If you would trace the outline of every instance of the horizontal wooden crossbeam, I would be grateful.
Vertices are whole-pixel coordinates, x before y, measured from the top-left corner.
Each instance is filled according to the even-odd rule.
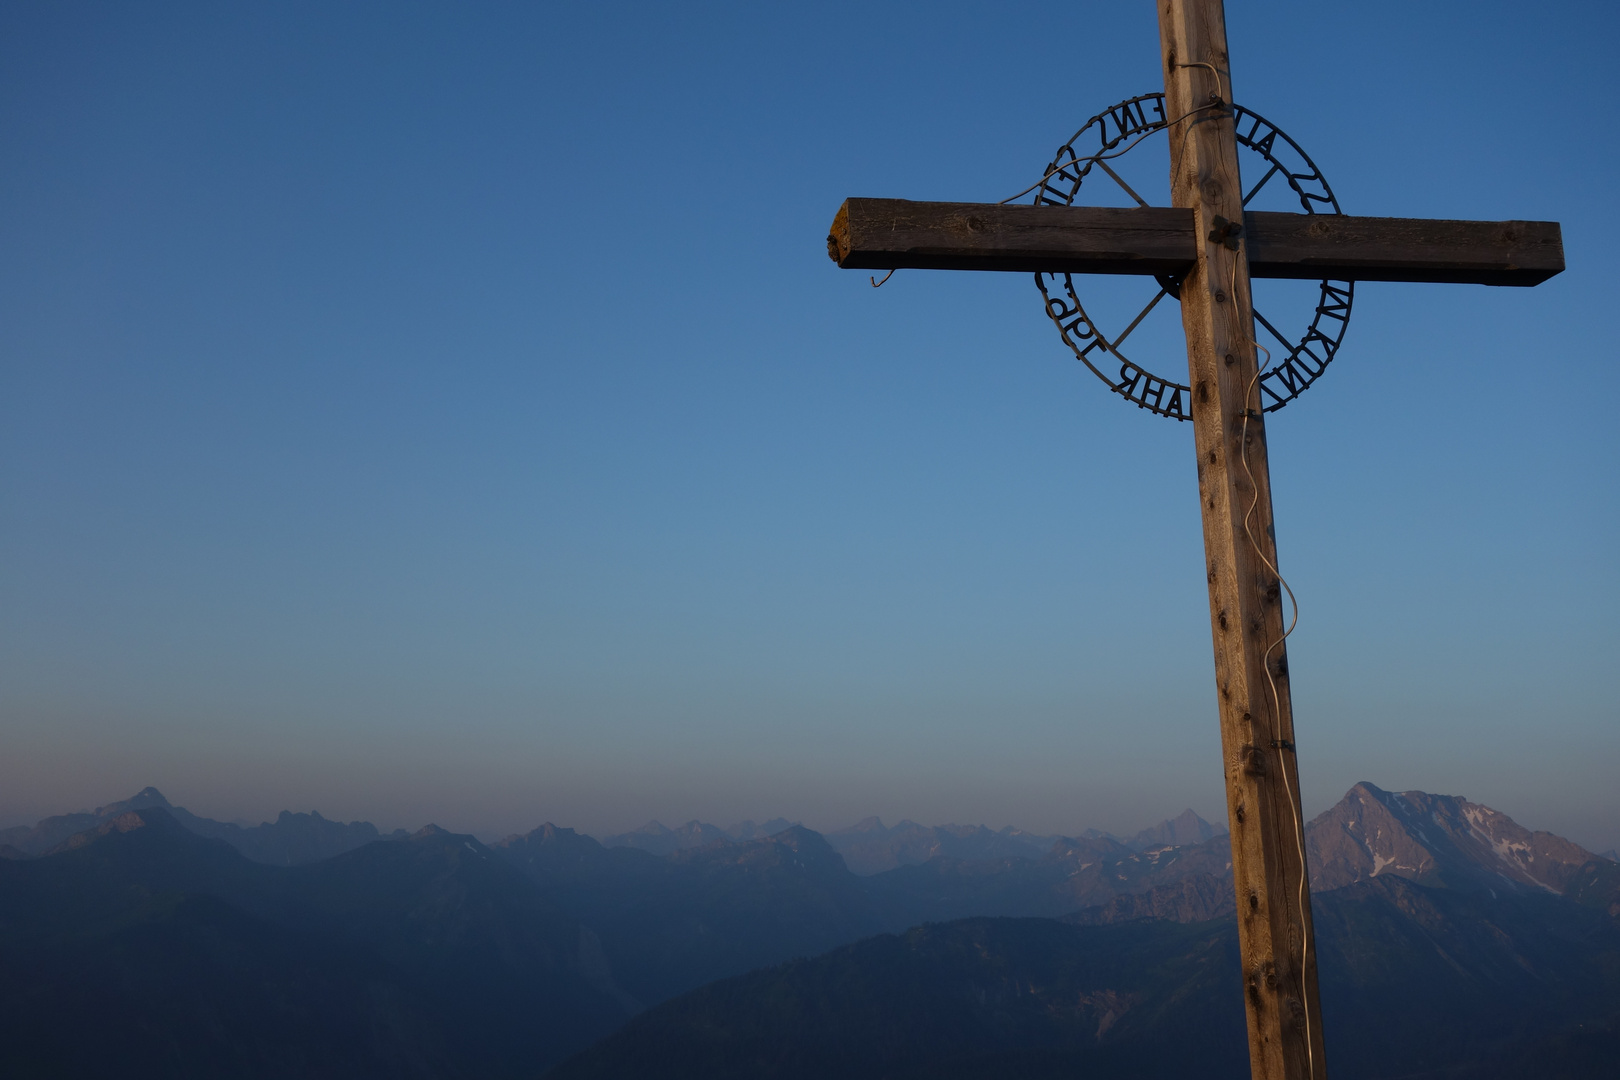
[[[843,268],[886,270],[902,268],[1155,275],[1184,273],[1197,257],[1191,208],[1056,207],[851,198],[839,209],[828,238],[829,255]],[[1565,269],[1559,223],[1523,221],[1492,222],[1320,215],[1250,211],[1243,214],[1244,239],[1251,277],[1466,283],[1506,286],[1534,286]]]

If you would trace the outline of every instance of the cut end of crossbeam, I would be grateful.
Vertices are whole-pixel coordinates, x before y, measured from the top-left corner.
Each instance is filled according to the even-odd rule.
[[[827,237],[827,249],[829,257],[842,268],[850,251],[849,228],[849,201],[845,200],[838,210]]]

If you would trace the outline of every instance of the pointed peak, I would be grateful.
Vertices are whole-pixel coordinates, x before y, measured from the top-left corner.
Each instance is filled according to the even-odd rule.
[[[452,835],[449,831],[443,829],[435,824],[429,823],[410,836],[410,840],[420,840],[438,837],[448,837]]]
[[[127,810],[151,807],[159,807],[165,809],[175,809],[156,787],[147,786],[127,800],[117,801],[95,808],[96,816],[117,815]]]
[[[1184,810],[1174,818],[1167,819],[1137,834],[1130,843],[1141,848],[1191,845],[1201,843],[1223,834],[1226,830],[1210,823],[1189,808]]]

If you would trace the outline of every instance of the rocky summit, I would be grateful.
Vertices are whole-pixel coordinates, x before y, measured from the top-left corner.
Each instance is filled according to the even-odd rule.
[[[1306,831],[1312,890],[1329,890],[1383,875],[1394,875],[1432,886],[1459,889],[1528,889],[1563,894],[1581,867],[1597,858],[1592,852],[1555,834],[1525,829],[1503,813],[1456,796],[1434,795],[1419,791],[1387,792],[1365,781],[1355,785],[1335,807],[1312,820]]]

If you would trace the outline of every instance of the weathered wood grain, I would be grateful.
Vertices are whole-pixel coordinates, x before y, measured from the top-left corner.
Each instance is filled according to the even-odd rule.
[[[1265,426],[1257,384],[1258,366],[1249,278],[1263,226],[1251,237],[1246,213],[1231,109],[1199,107],[1232,99],[1222,0],[1158,0],[1167,112],[1191,130],[1171,130],[1171,202],[1193,211],[1196,259],[1179,289],[1186,338],[1214,656],[1252,1074],[1255,1080],[1326,1080],[1311,913],[1306,878],[1293,720],[1275,542]],[[1219,217],[1246,227],[1232,248],[1207,237]],[[1310,253],[1335,237],[1306,230],[1289,241]]]
[[[1195,261],[1198,244],[1191,208],[1055,207],[851,198],[839,209],[828,238],[829,256],[843,268],[874,270],[902,268],[1155,275],[1184,273]],[[1243,218],[1250,277],[1468,283],[1510,286],[1534,286],[1565,269],[1560,226],[1554,222],[1508,221],[1499,222],[1246,212]]]
[[[839,209],[828,239],[829,254],[842,268],[879,269],[907,268],[1162,275],[1186,270],[1195,258],[1191,211],[1174,208],[1047,207],[851,198]]]
[[[1552,221],[1480,221],[1244,212],[1251,277],[1274,278],[1335,278],[1368,281],[1464,283],[1504,286],[1534,286],[1565,270],[1560,224]]]

